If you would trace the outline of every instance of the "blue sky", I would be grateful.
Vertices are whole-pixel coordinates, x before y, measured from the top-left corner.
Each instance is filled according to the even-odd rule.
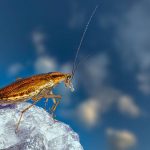
[[[61,104],[56,113],[57,119],[69,124],[79,134],[81,142],[85,150],[104,150],[108,149],[113,150],[126,150],[130,149],[137,150],[149,150],[150,146],[149,142],[150,136],[150,119],[149,115],[150,111],[150,76],[150,46],[149,42],[150,36],[150,23],[149,19],[150,11],[150,0],[131,0],[113,1],[109,0],[103,1],[93,0],[71,1],[33,0],[20,1],[18,0],[0,0],[0,80],[1,88],[13,81],[18,77],[26,77],[34,74],[55,71],[67,72],[71,70],[76,51],[85,26],[94,8],[98,3],[99,7],[90,25],[79,54],[78,61],[89,54],[90,58],[84,63],[80,67],[76,74],[74,82],[76,92],[72,93],[62,85],[58,86],[54,91],[61,94],[63,97]],[[44,106],[43,100],[37,105]],[[49,107],[53,104],[50,101]]]

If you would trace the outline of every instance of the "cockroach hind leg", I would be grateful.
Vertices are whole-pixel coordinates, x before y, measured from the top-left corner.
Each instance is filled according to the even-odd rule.
[[[15,133],[19,132],[18,131],[21,120],[24,113],[38,102],[40,99],[39,99],[35,101],[34,102],[34,103],[30,105],[22,111],[21,110],[21,114],[18,122],[16,128]]]
[[[16,126],[15,133],[17,133],[19,128],[20,123],[23,115],[23,113],[22,111],[18,122]]]

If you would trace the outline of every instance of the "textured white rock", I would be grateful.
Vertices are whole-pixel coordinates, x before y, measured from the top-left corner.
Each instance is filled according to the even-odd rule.
[[[51,116],[42,108],[35,106],[34,106],[26,112],[24,114],[21,123],[19,127],[19,132],[15,133],[16,124],[18,121],[20,115],[20,111],[30,105],[30,103],[22,103],[13,108],[1,108],[0,111],[0,149],[11,150],[84,150],[79,142],[79,138],[77,134],[67,125],[61,122],[57,121],[57,122],[53,120]]]

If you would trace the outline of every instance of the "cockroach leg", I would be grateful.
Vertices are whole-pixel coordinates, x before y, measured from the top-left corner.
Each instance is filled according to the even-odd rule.
[[[16,127],[16,131],[17,133],[20,123],[20,122],[24,113],[38,102],[40,99],[36,99],[38,100],[34,101],[34,103],[29,106],[22,111],[21,110],[21,114],[18,122]]]
[[[46,98],[56,98],[61,99],[62,98],[61,95],[48,94],[44,94],[43,97]]]
[[[56,98],[52,98],[53,102],[53,105],[51,109],[50,110],[50,114],[52,114],[52,110],[51,112],[52,109],[56,104],[57,103]],[[50,91],[51,94],[54,94],[52,93],[54,92]]]
[[[56,104],[56,98],[52,98],[54,104]],[[53,94],[52,90],[51,92],[50,90],[50,94]]]
[[[54,93],[49,89],[48,88],[45,92],[45,96],[47,92],[47,95],[52,95]],[[45,103],[45,112],[46,110],[46,106],[48,102],[48,100],[50,99],[46,98]],[[56,104],[56,99],[54,98],[52,98],[54,104],[55,102]]]
[[[55,102],[50,110],[50,114],[52,114],[53,115],[55,111],[61,100],[60,98],[56,103]]]
[[[48,102],[48,97],[45,101],[45,108],[44,108],[46,112],[46,105]]]

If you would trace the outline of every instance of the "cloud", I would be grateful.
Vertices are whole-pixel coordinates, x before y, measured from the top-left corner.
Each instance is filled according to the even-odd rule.
[[[150,77],[149,79],[150,71],[150,41],[149,43],[150,35],[150,29],[149,31],[150,23],[149,17],[150,13],[150,2],[146,0],[141,1],[137,2],[121,16],[120,20],[116,26],[117,32],[115,41],[119,53],[122,57],[124,61],[125,66],[129,69],[134,72],[136,72],[136,77],[135,77],[137,81],[139,90],[145,94],[150,94]]]
[[[139,117],[141,115],[141,111],[137,105],[136,105],[134,101],[131,97],[122,95],[119,99],[118,102],[118,110],[122,113],[128,116],[133,117]]]
[[[80,125],[82,125],[88,129],[91,129],[95,127],[100,124],[100,123],[103,119],[103,115],[110,110],[113,105],[115,101],[115,98],[114,100],[115,95],[115,90],[114,93],[111,93],[111,89],[110,91],[108,90],[107,92],[105,91],[102,92],[102,91],[99,92],[100,96],[92,97],[89,96],[88,98],[83,100],[82,102],[77,105],[75,109],[67,111],[65,112],[68,114],[70,114],[66,116],[70,118],[73,117],[78,118],[77,120],[79,121]],[[114,94],[114,97],[111,96]]]
[[[98,125],[99,125],[101,118],[101,117],[103,113],[103,109],[102,109],[100,101],[96,100],[98,99],[91,98],[89,98],[85,100],[78,104],[77,107],[73,108],[74,109],[68,108],[70,109],[64,109],[66,110],[62,109],[61,108],[60,113],[63,117],[71,119],[71,118],[75,118],[73,119],[76,120],[76,124],[77,123],[81,126],[85,128],[83,129],[89,129],[89,130],[94,128]]]
[[[99,123],[99,119],[101,115],[101,107],[100,102],[95,99],[89,99],[85,101],[80,104],[76,111],[77,111],[77,115],[76,113],[77,116],[83,124],[87,126],[86,127],[90,128],[93,127]]]
[[[128,131],[124,130],[115,130],[110,128],[108,129],[107,130],[107,134],[109,145],[110,150],[127,150],[134,147],[135,145],[136,147],[137,140],[136,136],[132,133]]]
[[[58,63],[57,62],[54,58],[49,58],[51,57],[47,56],[43,55],[45,56],[38,57],[34,64],[35,71],[38,73],[46,73],[56,71],[58,67]]]
[[[109,70],[109,59],[106,53],[101,53],[94,56],[88,60],[84,66],[82,68],[81,73],[82,83],[87,91],[90,95],[97,95],[98,92],[99,94],[99,89],[100,89],[108,84]]]
[[[32,41],[35,47],[37,54],[40,55],[46,52],[46,48],[45,43],[47,38],[46,34],[41,30],[37,29],[33,31],[32,34]]]
[[[24,68],[22,64],[20,63],[16,63],[12,64],[10,67],[9,65],[8,71],[8,75],[11,76],[15,76]]]

